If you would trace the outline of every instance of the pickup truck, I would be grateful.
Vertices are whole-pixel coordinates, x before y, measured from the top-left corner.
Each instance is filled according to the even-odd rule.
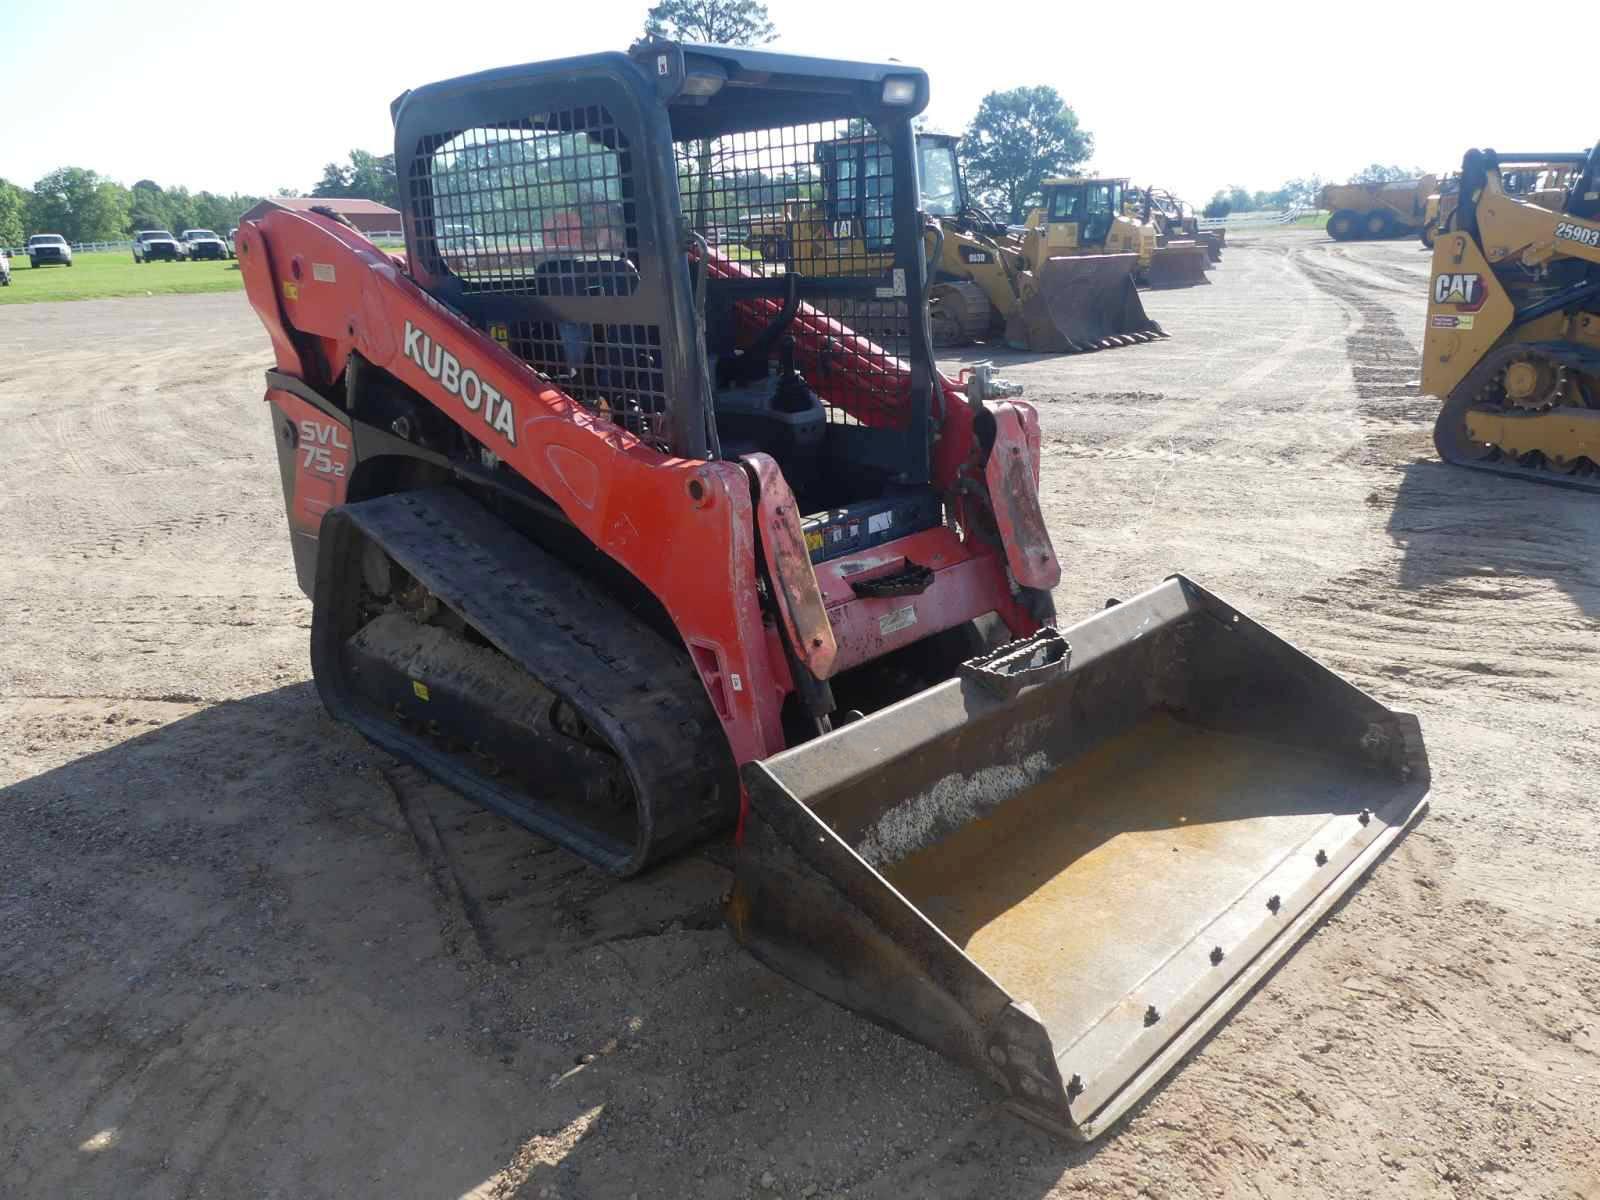
[[[141,264],[157,260],[180,261],[185,257],[186,252],[182,243],[167,230],[142,230],[133,235],[132,252],[134,261]]]
[[[228,258],[228,249],[226,243],[213,231],[206,229],[189,229],[183,231],[181,238],[190,261],[209,259],[221,260]]]
[[[71,247],[60,234],[37,234],[30,237],[27,246],[30,267],[37,268],[48,263],[64,264],[70,268],[73,264],[73,253]]]

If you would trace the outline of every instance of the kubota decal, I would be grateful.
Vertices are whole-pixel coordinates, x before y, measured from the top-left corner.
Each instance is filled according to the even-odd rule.
[[[1600,230],[1592,229],[1577,225],[1570,222],[1560,222],[1555,229],[1555,235],[1556,239],[1570,240],[1580,244],[1592,247],[1600,246]]]
[[[458,398],[468,410],[480,414],[489,427],[503,436],[512,445],[516,445],[516,424],[513,404],[469,367],[464,367],[456,356],[407,320],[404,327],[403,352],[449,393]]]
[[[1486,295],[1481,276],[1477,273],[1441,273],[1434,279],[1433,298],[1435,303],[1455,305],[1460,310],[1475,311],[1485,303]]]

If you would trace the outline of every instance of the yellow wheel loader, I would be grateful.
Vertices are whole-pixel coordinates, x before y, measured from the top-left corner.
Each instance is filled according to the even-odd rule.
[[[954,136],[924,132],[918,138],[922,205],[933,224],[929,258],[935,282],[930,310],[937,327],[942,307],[954,301],[965,304],[959,288],[980,288],[1008,347],[1036,351],[1080,352],[1129,345],[1165,337],[1163,329],[1146,314],[1135,285],[1138,257],[1130,253],[1065,257],[1052,254],[1040,230],[1010,228],[974,204],[965,188]]]
[[[1225,229],[1201,229],[1191,206],[1166,190],[1150,187],[1130,189],[1126,196],[1127,211],[1143,223],[1155,225],[1159,248],[1192,240],[1204,248],[1211,263],[1219,263],[1225,239]]]
[[[1444,460],[1478,469],[1600,491],[1600,145],[1587,153],[1500,155],[1491,150],[1471,150],[1465,156],[1459,182],[1460,203],[1434,245],[1422,370],[1423,391],[1444,401],[1433,436]],[[1536,162],[1575,167],[1578,172],[1557,211],[1507,193],[1502,163]]]
[[[1205,248],[1194,241],[1174,241],[1164,245],[1155,224],[1140,221],[1126,213],[1127,179],[1118,178],[1049,177],[1042,182],[1043,205],[1029,214],[1028,225],[1042,235],[1046,254],[1053,256],[1136,253],[1138,265],[1136,279],[1140,285],[1152,288],[1181,287],[1209,283],[1206,273],[1211,261]]]
[[[1052,259],[1043,238],[1035,232],[1013,232],[970,201],[961,173],[953,135],[922,133],[918,135],[920,202],[928,220],[923,247],[930,274],[928,317],[935,346],[947,347],[1000,338],[1011,348],[1040,352],[1085,352],[1155,340],[1167,335],[1145,312],[1133,279],[1140,262],[1132,253]],[[880,139],[851,136],[818,144],[815,192],[788,202],[780,214],[757,216],[747,223],[743,239],[746,248],[787,272],[808,277],[840,277],[868,271],[891,275],[884,213],[892,202],[893,182]],[[885,306],[866,301],[851,308],[849,315],[865,332],[896,336]]]

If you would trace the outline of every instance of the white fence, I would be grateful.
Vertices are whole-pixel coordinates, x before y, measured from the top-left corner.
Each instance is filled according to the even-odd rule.
[[[1306,216],[1316,215],[1320,210],[1312,207],[1296,206],[1286,211],[1274,211],[1231,213],[1225,218],[1200,218],[1198,224],[1201,229],[1221,229],[1256,226],[1290,224]]]

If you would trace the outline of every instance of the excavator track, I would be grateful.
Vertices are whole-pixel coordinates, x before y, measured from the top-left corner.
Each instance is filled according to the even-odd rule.
[[[1462,380],[1444,403],[1434,429],[1435,446],[1441,458],[1454,465],[1564,487],[1600,493],[1600,410],[1582,403],[1582,377],[1600,378],[1600,354],[1568,343],[1514,343],[1490,354]],[[1532,353],[1567,371],[1567,395],[1580,398],[1578,404],[1558,404],[1538,409],[1522,409],[1502,402],[1498,383],[1508,365]]]
[[[993,324],[994,310],[986,294],[980,286],[969,281],[937,282],[929,289],[930,317],[934,346],[942,347],[967,345],[987,337]]]
[[[312,669],[326,707],[382,747],[473,799],[618,875],[630,875],[734,822],[739,794],[726,738],[687,657],[622,605],[456,488],[430,488],[345,505],[330,511],[322,523],[312,629]]]

